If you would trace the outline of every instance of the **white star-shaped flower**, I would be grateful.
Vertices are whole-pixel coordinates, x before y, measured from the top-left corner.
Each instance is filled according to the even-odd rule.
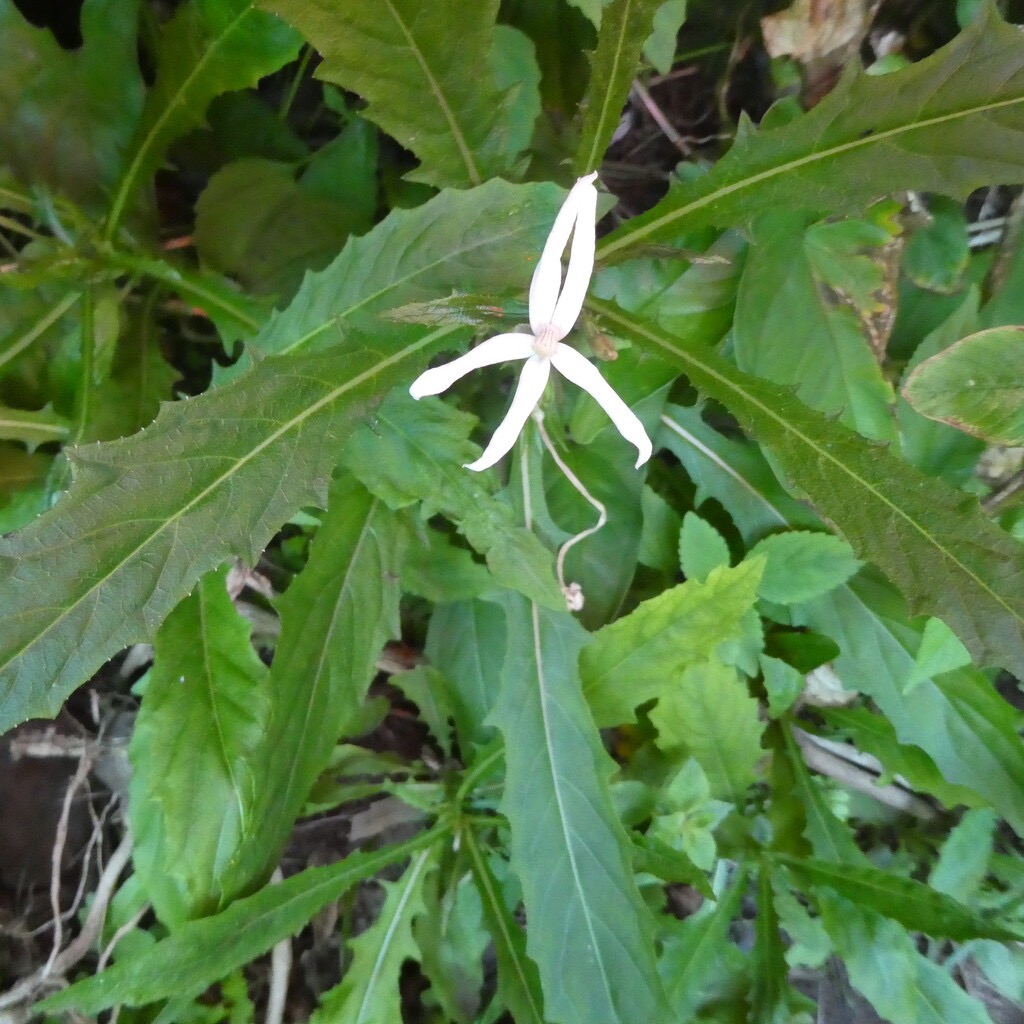
[[[480,458],[464,467],[477,472],[491,467],[509,452],[544,392],[552,366],[598,401],[622,436],[638,448],[637,468],[650,458],[653,446],[641,422],[590,362],[577,351],[561,342],[578,319],[594,267],[597,190],[593,184],[597,173],[578,179],[557,215],[532,278],[529,295],[529,315],[532,334],[508,333],[492,337],[453,361],[426,371],[414,381],[409,390],[414,399],[442,393],[470,371],[510,360],[525,360],[511,406]],[[563,285],[561,258],[572,234],[569,260]]]

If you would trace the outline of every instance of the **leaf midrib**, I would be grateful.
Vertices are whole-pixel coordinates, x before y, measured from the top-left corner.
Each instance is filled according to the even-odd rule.
[[[1024,103],[1024,96],[1016,96],[1008,99],[979,104],[966,109],[940,115],[910,124],[900,125],[818,151],[785,162],[721,187],[617,237],[598,247],[596,257],[597,261],[608,260],[612,255],[639,243],[644,239],[696,211],[717,202],[726,197],[761,184],[776,177],[855,150],[897,138],[909,133],[953,122],[963,118],[987,113]]]

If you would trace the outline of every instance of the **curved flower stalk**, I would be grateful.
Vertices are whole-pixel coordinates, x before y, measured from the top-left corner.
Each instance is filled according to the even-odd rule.
[[[571,190],[555,220],[534,273],[529,292],[530,333],[504,333],[489,339],[453,361],[426,371],[414,381],[409,390],[414,399],[443,392],[472,370],[511,360],[525,360],[511,406],[480,458],[464,467],[477,472],[489,468],[510,451],[545,390],[552,366],[568,379],[587,392],[602,406],[622,436],[638,448],[637,468],[650,458],[653,446],[641,422],[592,364],[576,350],[562,343],[579,316],[594,267],[597,190],[593,184],[597,176],[595,172],[579,179]],[[572,234],[572,243],[563,284],[561,258]]]

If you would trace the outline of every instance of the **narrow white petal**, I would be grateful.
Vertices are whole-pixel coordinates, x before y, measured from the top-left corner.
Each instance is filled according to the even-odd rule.
[[[592,183],[596,177],[595,173],[578,180],[569,193],[560,210],[550,231],[540,258],[534,272],[529,293],[529,309],[531,326],[536,334],[545,324],[552,323],[562,284],[562,272],[561,259],[574,225],[578,222],[580,203],[588,203],[588,193],[593,193],[596,201],[596,192]]]
[[[593,271],[596,241],[596,216],[597,192],[590,178],[581,179],[576,187],[580,189],[576,220],[565,280],[550,321],[561,331],[562,338],[569,333],[579,316]]]
[[[596,367],[577,351],[566,345],[559,344],[551,360],[556,369],[564,376],[592,396],[606,412],[621,435],[638,449],[638,457],[635,465],[637,469],[650,458],[653,448],[645,429],[638,418],[602,376]]]
[[[483,342],[462,356],[450,362],[426,371],[413,382],[409,390],[413,398],[418,399],[430,395],[440,394],[462,377],[475,369],[507,361],[525,359],[533,355],[533,337],[527,334],[509,333],[496,336]]]
[[[534,355],[524,365],[510,408],[479,459],[464,467],[474,471],[481,471],[494,465],[513,447],[527,420],[541,398],[550,374],[550,360]]]

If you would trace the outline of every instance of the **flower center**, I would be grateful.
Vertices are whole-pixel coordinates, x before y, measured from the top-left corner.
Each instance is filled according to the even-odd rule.
[[[535,353],[543,358],[551,358],[557,346],[561,333],[555,325],[551,324],[542,325],[540,330],[534,338],[532,347]]]

